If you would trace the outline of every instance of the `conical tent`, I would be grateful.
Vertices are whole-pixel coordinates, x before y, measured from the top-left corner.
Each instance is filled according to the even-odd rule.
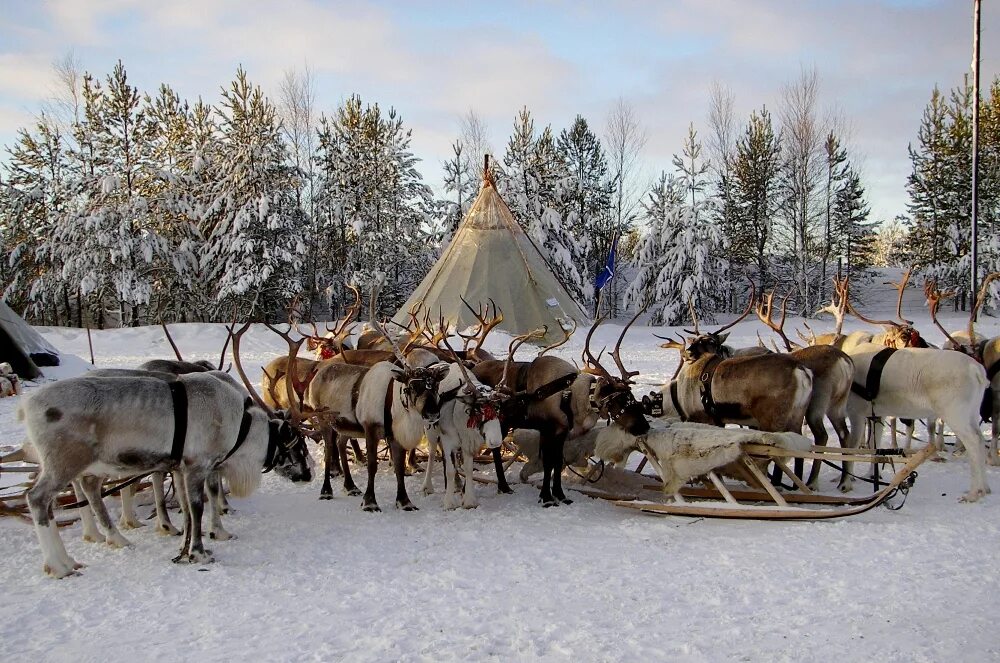
[[[475,307],[492,299],[503,313],[503,322],[497,327],[512,334],[521,334],[543,326],[547,327],[546,342],[562,339],[561,324],[569,325],[571,318],[581,325],[589,324],[589,318],[548,267],[539,250],[515,220],[497,191],[492,177],[487,169],[479,194],[441,257],[393,319],[398,323],[408,322],[407,312],[419,302],[436,317],[440,311],[447,321],[462,329],[477,323],[476,317],[462,304],[461,297]]]
[[[32,379],[42,375],[38,366],[52,366],[59,365],[59,352],[4,302],[0,299],[0,362],[9,362],[16,373],[23,378]]]

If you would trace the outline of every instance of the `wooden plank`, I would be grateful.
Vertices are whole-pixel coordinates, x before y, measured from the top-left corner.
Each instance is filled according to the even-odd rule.
[[[741,459],[743,464],[768,493],[774,502],[780,506],[789,506],[783,497],[770,482],[753,460],[749,458],[746,454],[742,454]]]
[[[708,472],[708,477],[711,482],[728,503],[734,504],[739,503],[729,491],[723,482],[717,476],[714,471]],[[683,497],[682,493],[678,494]]]
[[[819,494],[804,495],[796,493],[784,493],[785,500],[790,503],[826,505],[850,505],[866,503],[871,500],[871,496],[859,497],[847,497]],[[737,489],[727,485],[727,488],[737,501],[745,502],[764,501],[770,501],[770,496],[764,491]],[[719,499],[723,497],[718,491],[708,488],[684,487],[681,491],[683,496],[698,499]],[[651,490],[660,488],[655,485],[644,486]]]
[[[787,465],[783,458],[775,458],[774,461],[777,466],[781,469],[784,474],[790,478],[797,488],[805,495],[812,494],[813,492]]]

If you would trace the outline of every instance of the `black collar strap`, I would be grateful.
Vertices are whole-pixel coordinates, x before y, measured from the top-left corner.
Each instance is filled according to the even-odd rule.
[[[461,385],[456,387],[445,392],[439,394],[439,403],[442,407],[446,403],[456,398],[460,389]]]
[[[672,403],[679,417],[682,421],[686,421],[687,417],[680,403],[678,395],[678,380],[671,380],[669,391]]]
[[[243,413],[237,439],[235,444],[225,456],[217,465],[220,465],[230,458],[242,445],[245,441],[248,435],[252,420],[250,409],[254,404],[253,400],[249,397],[246,397],[244,402]]]
[[[383,430],[386,442],[393,440],[392,421],[392,411],[393,393],[395,389],[395,381],[390,381],[386,394],[384,402],[383,425]],[[405,398],[402,403],[404,408],[406,407]]]
[[[278,438],[278,428],[280,424],[273,421],[269,421],[268,445],[262,473],[270,472],[274,467],[276,463],[278,446],[276,441]]]
[[[188,400],[183,382],[179,381],[167,382],[172,398],[174,418],[174,431],[170,456],[171,460],[175,463],[181,463],[187,430],[188,408]]]

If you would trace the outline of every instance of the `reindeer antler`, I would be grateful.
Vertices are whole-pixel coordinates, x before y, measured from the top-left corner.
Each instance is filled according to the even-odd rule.
[[[1000,277],[1000,272],[992,272],[986,276],[977,295],[976,301],[974,307],[970,312],[968,327],[968,331],[970,342],[974,347],[978,345],[975,341],[974,324],[978,317],[979,312],[984,304],[990,284],[995,280]]]
[[[288,332],[283,332],[270,324],[264,323],[267,328],[285,340],[289,348],[286,365],[285,378],[286,393],[292,425],[298,425],[304,418],[302,411],[304,404],[302,400],[308,382],[299,382],[297,374],[297,357],[299,349],[307,337],[303,336],[296,340],[292,339],[290,333],[294,325],[290,324]]]
[[[478,329],[472,336],[459,334],[466,341],[465,346],[467,350],[470,341],[476,340],[476,351],[482,349],[488,334],[503,321],[503,315],[492,298],[488,300],[484,314],[481,302],[478,311],[474,310],[464,297],[460,296],[461,301],[476,318],[478,322]],[[491,303],[494,311],[492,318],[490,318],[489,310]]]
[[[509,370],[513,363],[513,357],[518,348],[527,341],[536,339],[543,338],[547,332],[547,327],[543,326],[527,333],[520,335],[514,337],[508,347],[508,355],[505,361],[503,373],[501,379],[497,385],[496,390],[506,389],[512,392],[517,389],[510,389],[507,385],[509,374]]]
[[[952,344],[956,350],[960,350],[967,351],[967,346],[955,340],[940,323],[936,316],[940,303],[955,296],[955,291],[940,292],[937,288],[935,280],[927,279],[924,283],[924,292],[927,302],[932,322]],[[969,340],[970,348],[975,346],[974,340],[971,336]]]
[[[238,331],[234,331],[236,326],[236,320],[232,324],[226,326],[227,331],[231,340],[231,345],[234,363],[238,374],[255,403],[271,417],[275,416],[274,412],[263,400],[257,392],[248,378],[242,366],[240,358],[240,343],[243,336],[252,323],[246,321]]]
[[[787,336],[783,330],[787,314],[787,302],[791,293],[787,293],[782,300],[781,309],[781,317],[779,322],[775,323],[773,319],[774,309],[773,299],[775,294],[773,290],[765,296],[762,297],[760,303],[756,305],[755,309],[758,319],[771,329],[776,332],[783,341],[787,351],[792,351],[794,345]],[[762,339],[760,344],[763,345]]]
[[[622,380],[627,384],[631,384],[631,379],[641,373],[638,371],[627,371],[623,364],[620,355],[620,346],[628,330],[637,319],[645,312],[648,307],[642,307],[622,330],[620,335],[617,340],[614,351],[610,355],[614,360],[622,375]]]
[[[370,323],[375,331],[382,335],[391,345],[394,354],[402,367],[407,366],[404,352],[399,347],[395,340],[388,334],[383,326],[378,322],[376,314],[376,303],[380,290],[377,284],[373,284],[370,299]]]
[[[184,361],[182,356],[170,333],[168,328],[166,324],[161,321],[161,326],[170,345],[175,353],[176,357],[178,361]]]
[[[570,318],[572,325],[572,330],[566,330],[563,326],[562,322],[560,320],[560,328],[563,332],[564,336],[562,340],[557,341],[541,350],[538,354],[538,356],[542,356],[547,352],[563,345],[568,342],[571,336],[577,330],[577,323],[575,319]]]
[[[902,317],[901,312],[902,302],[904,291],[910,279],[914,266],[910,266],[905,272],[900,282],[884,282],[888,285],[892,285],[898,290],[898,294],[896,312],[897,318],[906,325],[912,326],[913,322]]]

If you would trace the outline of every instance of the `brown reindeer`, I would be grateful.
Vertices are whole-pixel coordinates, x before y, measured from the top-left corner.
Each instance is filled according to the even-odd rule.
[[[596,320],[587,337],[584,350],[585,371],[580,372],[565,360],[547,355],[539,356],[528,362],[514,362],[513,357],[518,345],[545,333],[544,329],[517,337],[510,343],[507,360],[486,360],[474,365],[473,373],[481,382],[507,394],[501,407],[501,423],[505,435],[512,429],[531,429],[539,431],[543,469],[543,481],[539,501],[546,507],[572,503],[562,491],[563,448],[566,440],[586,433],[602,418],[615,420],[635,435],[644,434],[649,428],[640,404],[636,402],[631,390],[632,379],[636,374],[625,369],[620,358],[620,345],[628,329],[637,318],[638,314],[623,329],[612,355],[622,374],[620,378],[609,373],[588,349],[594,332],[604,319]],[[510,492],[496,449],[493,460],[497,468],[499,492]]]

